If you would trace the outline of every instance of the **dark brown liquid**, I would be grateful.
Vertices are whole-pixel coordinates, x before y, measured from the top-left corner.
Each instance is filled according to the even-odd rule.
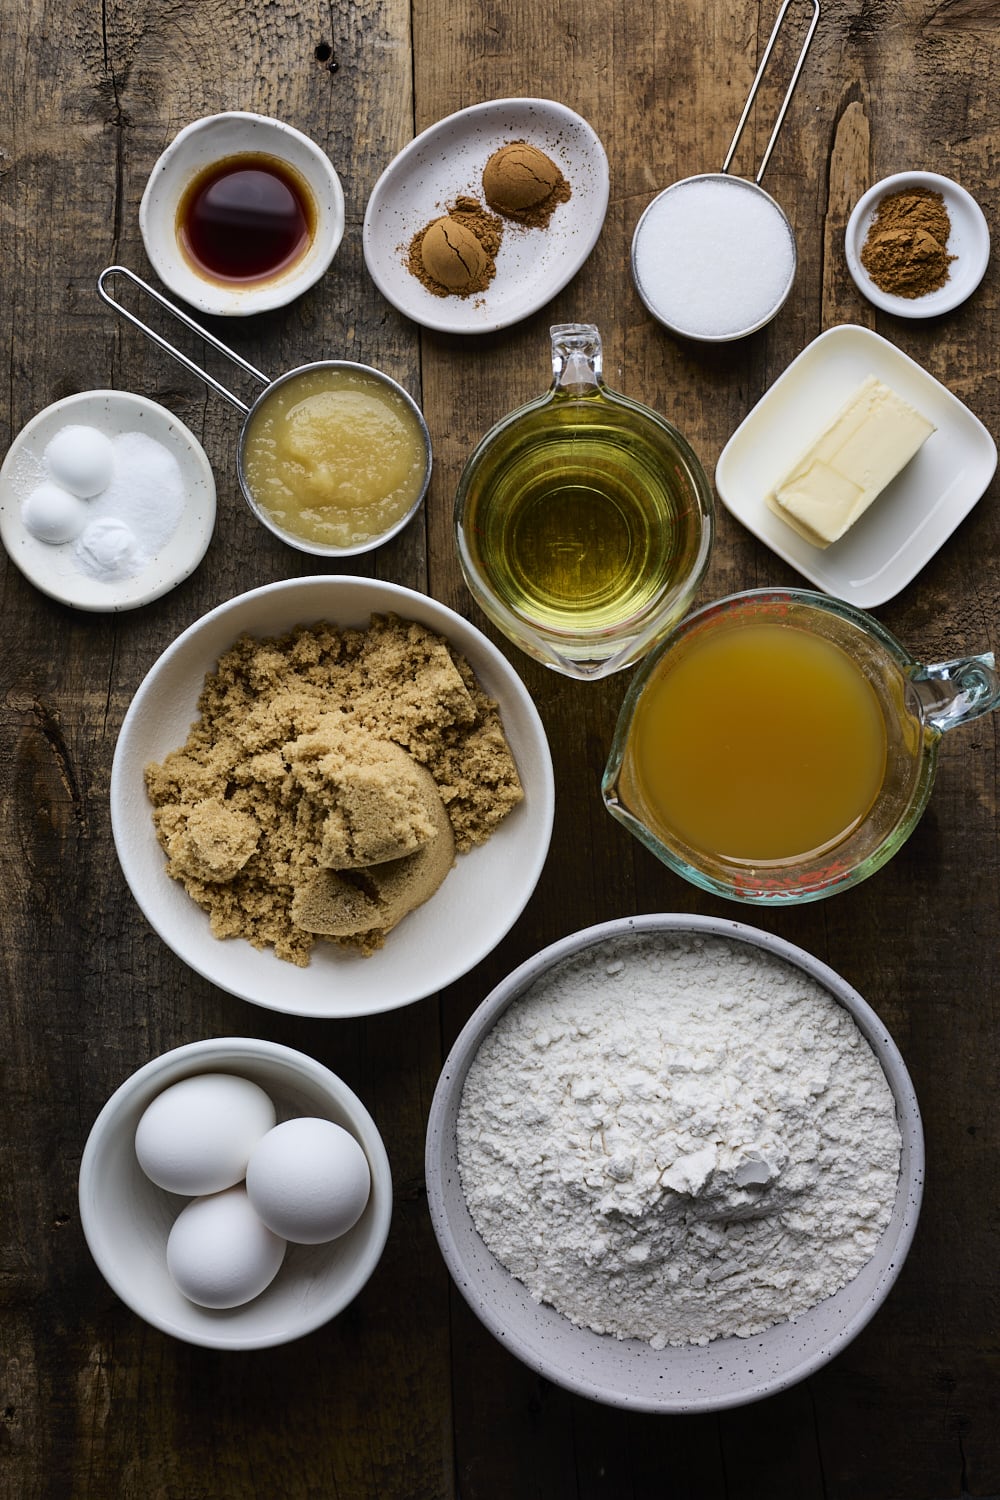
[[[177,235],[184,252],[199,272],[217,281],[242,283],[269,279],[296,261],[307,249],[315,231],[316,210],[307,186],[296,171],[276,158],[247,152],[210,165],[194,178],[181,197],[177,215]]]

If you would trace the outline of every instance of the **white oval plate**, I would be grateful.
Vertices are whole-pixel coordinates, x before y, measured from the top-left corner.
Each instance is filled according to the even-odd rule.
[[[897,173],[877,183],[864,194],[851,214],[845,233],[845,251],[849,271],[859,290],[874,305],[897,316],[913,319],[922,319],[940,315],[960,305],[978,286],[987,268],[990,252],[990,232],[985,216],[975,199],[959,184],[941,174],[919,171]],[[884,196],[922,187],[941,194],[951,222],[947,251],[955,257],[950,266],[948,280],[938,290],[916,298],[906,298],[886,292],[876,285],[861,262],[861,253],[879,203]]]
[[[267,1009],[305,1016],[335,1018],[373,1014],[401,1007],[440,990],[469,971],[496,946],[517,919],[534,890],[548,852],[554,813],[554,784],[551,758],[542,722],[525,685],[500,651],[473,625],[441,603],[402,586],[364,577],[321,575],[271,583],[225,602],[191,625],[161,655],[138,688],[121,727],[112,764],[110,802],[113,837],[124,876],[149,923],[182,961],[221,989]],[[185,742],[206,675],[244,632],[260,638],[285,634],[297,625],[325,621],[340,627],[367,627],[372,614],[388,613],[421,623],[448,639],[466,659],[484,690],[497,702],[526,796],[485,843],[461,855],[434,897],[407,916],[370,958],[327,942],[316,945],[305,968],[278,959],[271,949],[257,950],[244,939],[217,940],[210,931],[209,917],[167,873],[144,783],[143,768]]]
[[[449,333],[482,333],[506,327],[530,315],[557,294],[584,264],[600,234],[609,201],[609,170],[604,146],[588,123],[564,105],[543,99],[513,98],[485,102],[452,115],[421,133],[394,159],[376,183],[366,208],[362,242],[367,268],[380,292],[398,309],[424,327]],[[483,201],[481,172],[494,149],[514,140],[524,140],[548,154],[557,163],[572,188],[569,200],[557,207],[547,227],[530,229],[505,219],[503,240],[496,258],[496,275],[485,292],[466,297],[433,295],[406,267],[407,249],[414,235],[464,193]]]
[[[167,409],[139,395],[111,390],[99,390],[71,395],[40,411],[17,435],[0,467],[0,537],[13,562],[38,589],[61,602],[88,612],[115,612],[138,607],[158,598],[189,576],[201,561],[211,540],[216,518],[216,488],[212,468],[202,446],[188,428]],[[93,426],[110,438],[139,430],[167,447],[179,464],[185,487],[185,509],[170,539],[139,572],[129,577],[109,579],[91,576],[76,563],[73,541],[57,546],[40,541],[25,528],[21,514],[22,502],[44,475],[42,454],[58,429],[71,424]]]
[[[719,456],[715,478],[719,498],[742,524],[817,587],[860,608],[872,608],[892,598],[917,575],[977,503],[992,479],[997,463],[997,445],[981,421],[946,387],[891,343],[861,325],[841,325],[825,331],[797,356],[737,428]],[[917,453],[843,538],[823,550],[810,544],[770,509],[764,498],[868,375],[873,373],[936,425],[935,430]]]

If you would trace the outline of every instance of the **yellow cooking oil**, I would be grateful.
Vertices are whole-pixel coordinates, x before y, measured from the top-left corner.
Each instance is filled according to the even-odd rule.
[[[651,828],[668,844],[680,842],[703,857],[754,864],[801,859],[835,846],[863,822],[884,783],[887,755],[887,729],[877,693],[857,663],[834,642],[785,622],[721,622],[711,629],[695,633],[665,654],[640,697],[627,756],[628,770]]]
[[[600,403],[569,403],[564,410],[543,409],[524,416],[494,437],[471,466],[463,502],[460,531],[473,569],[505,609],[537,630],[575,636],[619,629],[643,615],[675,582],[688,578],[701,545],[702,519],[697,512],[690,481],[669,441],[654,430],[604,419]]]

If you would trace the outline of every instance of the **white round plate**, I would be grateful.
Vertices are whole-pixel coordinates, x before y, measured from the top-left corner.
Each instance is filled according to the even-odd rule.
[[[395,158],[376,183],[367,206],[363,229],[363,249],[369,273],[382,294],[398,309],[424,327],[449,333],[482,333],[506,327],[530,315],[564,288],[588,258],[603,226],[609,198],[609,171],[604,145],[587,122],[564,105],[543,99],[513,98],[485,102],[456,113],[421,133]],[[557,163],[571,187],[571,198],[557,207],[546,228],[529,228],[505,219],[503,239],[496,258],[496,275],[484,294],[435,296],[406,268],[407,250],[414,235],[430,221],[443,214],[459,195],[470,195],[484,203],[481,175],[489,156],[506,142],[523,140],[545,152]]]
[[[932,172],[911,171],[895,174],[877,183],[862,196],[851,215],[846,229],[845,246],[848,268],[858,288],[871,303],[883,310],[909,319],[925,319],[948,312],[966,300],[980,283],[987,267],[990,251],[990,233],[984,214],[975,199],[961,186],[949,178]],[[941,193],[952,224],[946,250],[953,256],[948,280],[938,290],[917,298],[907,298],[885,292],[876,285],[861,262],[861,253],[879,202],[888,194],[908,191],[917,187]]]
[[[913,580],[975,506],[991,482],[997,463],[997,444],[982,422],[947,388],[893,344],[864,326],[847,324],[830,328],[806,346],[758,401],[724,446],[716,467],[716,490],[725,507],[749,530],[818,588],[865,610],[883,604]],[[770,508],[765,498],[861,383],[870,374],[878,377],[935,425],[935,431],[844,537],[823,550],[809,543]]]
[[[113,836],[123,873],[144,915],[168,946],[194,970],[224,990],[268,1009],[306,1016],[335,1018],[373,1014],[398,1008],[440,990],[466,973],[493,949],[517,919],[534,890],[549,848],[554,808],[553,768],[544,729],[529,693],[510,663],[477,628],[447,607],[420,593],[375,579],[325,575],[280,581],[235,597],[196,621],[160,656],[139,687],[122,724],[113,760],[110,795]],[[370,958],[326,942],[316,944],[307,967],[298,967],[241,939],[219,940],[211,934],[208,916],[167,873],[144,783],[143,769],[186,741],[206,675],[244,632],[262,638],[285,634],[297,625],[326,621],[338,627],[367,627],[372,614],[390,614],[424,624],[449,640],[471,666],[482,687],[496,701],[525,792],[524,800],[506,817],[486,843],[460,856],[435,896],[406,917]]]
[[[146,604],[164,594],[188,577],[202,560],[212,536],[216,515],[216,488],[212,468],[202,446],[188,428],[165,408],[142,396],[111,390],[99,390],[71,395],[40,411],[17,435],[0,467],[0,537],[13,562],[38,589],[61,602],[83,610],[97,612],[123,611]],[[39,540],[24,527],[21,503],[44,475],[43,454],[48,443],[60,428],[76,424],[95,427],[111,439],[129,432],[142,432],[167,447],[179,464],[185,487],[185,510],[170,540],[132,577],[104,579],[85,572],[76,560],[74,541],[55,546]]]
[[[344,194],[340,180],[324,151],[309,136],[278,120],[248,112],[230,111],[196,120],[181,130],[155,163],[140,201],[139,222],[146,253],[161,280],[172,291],[201,312],[225,316],[245,316],[286,305],[316,283],[327,270],[342,240],[345,220]],[[224,284],[200,275],[183,255],[176,234],[176,218],[181,197],[191,180],[206,167],[239,153],[259,153],[278,158],[295,168],[311,189],[317,212],[315,235],[306,253],[280,274],[255,284]]]

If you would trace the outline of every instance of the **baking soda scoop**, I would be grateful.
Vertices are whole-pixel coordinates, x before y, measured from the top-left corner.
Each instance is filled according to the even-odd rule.
[[[697,341],[720,342],[738,339],[757,331],[774,317],[788,296],[796,274],[797,256],[793,228],[781,207],[760,185],[819,20],[819,0],[809,0],[813,14],[784,97],[754,180],[728,175],[731,164],[792,0],[783,1],[720,172],[691,176],[671,185],[650,202],[637,223],[632,242],[631,267],[638,294],[650,312],[670,331]]]

